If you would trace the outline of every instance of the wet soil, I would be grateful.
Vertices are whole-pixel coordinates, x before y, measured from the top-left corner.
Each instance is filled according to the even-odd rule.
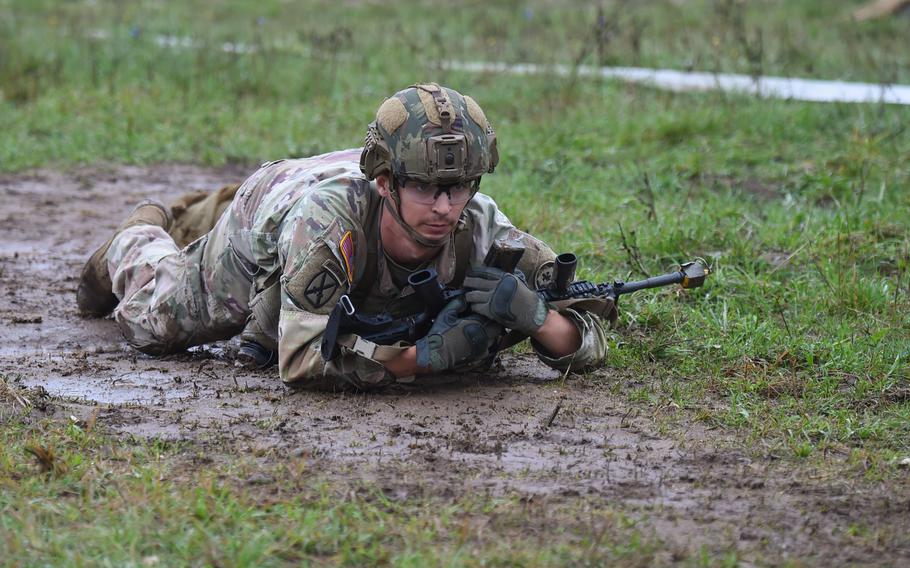
[[[10,383],[45,394],[45,411],[85,419],[95,414],[97,424],[115,434],[176,439],[204,445],[209,453],[255,452],[274,462],[306,454],[319,474],[342,483],[370,483],[394,498],[429,496],[442,499],[477,491],[567,507],[608,506],[636,520],[638,529],[665,542],[667,562],[702,549],[714,553],[733,551],[746,563],[763,565],[792,560],[808,564],[902,564],[910,562],[910,539],[905,528],[910,515],[910,494],[906,481],[876,484],[858,478],[835,460],[809,466],[757,455],[730,435],[706,428],[683,410],[630,403],[615,386],[640,380],[611,367],[587,376],[564,378],[527,355],[507,355],[491,373],[442,377],[430,385],[401,385],[380,393],[315,393],[294,391],[281,384],[275,371],[251,372],[234,366],[235,342],[226,342],[163,358],[151,358],[128,349],[112,320],[82,320],[76,315],[74,298],[78,272],[93,248],[102,243],[135,203],[148,196],[168,201],[188,190],[211,189],[243,179],[248,172],[238,167],[217,170],[181,165],[148,167],[90,167],[66,172],[42,171],[0,177],[0,374]],[[11,403],[0,403],[0,416],[8,416]]]

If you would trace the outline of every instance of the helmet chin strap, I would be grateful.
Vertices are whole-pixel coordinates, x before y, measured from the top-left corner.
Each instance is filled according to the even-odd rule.
[[[384,198],[385,205],[385,209],[389,212],[392,217],[412,239],[421,245],[430,248],[437,248],[443,246],[449,239],[449,235],[437,240],[431,240],[419,234],[418,232],[405,222],[396,208],[392,203],[393,197]],[[396,204],[400,207],[400,201],[396,200]]]

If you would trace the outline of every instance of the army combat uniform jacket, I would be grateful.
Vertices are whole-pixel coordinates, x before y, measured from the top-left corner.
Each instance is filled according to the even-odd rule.
[[[405,278],[412,268],[399,267],[383,253],[379,230],[381,200],[374,183],[368,182],[358,168],[359,148],[302,159],[282,160],[264,165],[244,183],[213,229],[181,250],[160,226],[134,226],[116,236],[106,256],[119,304],[113,314],[129,343],[143,352],[162,354],[242,334],[278,351],[279,374],[285,382],[314,387],[340,385],[379,386],[396,380],[360,341],[355,348],[342,348],[342,355],[330,362],[322,361],[320,346],[328,315],[342,294],[349,293],[360,313],[412,314],[418,300]],[[435,267],[443,285],[459,287],[468,267],[480,265],[494,241],[506,239],[519,241],[527,248],[519,266],[529,283],[543,288],[550,283],[555,255],[543,242],[513,227],[489,196],[478,193],[466,206],[457,227],[430,266]],[[567,308],[559,310],[574,322],[583,338],[579,351],[563,358],[552,358],[539,346],[533,345],[541,361],[559,370],[575,370],[601,363],[606,347],[602,317],[591,312]]]

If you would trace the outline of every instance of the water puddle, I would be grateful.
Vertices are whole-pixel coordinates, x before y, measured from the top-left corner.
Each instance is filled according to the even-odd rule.
[[[146,406],[159,406],[169,403],[186,400],[195,396],[193,384],[183,385],[176,383],[173,375],[159,371],[140,370],[131,372],[125,372],[117,376],[91,376],[79,373],[68,376],[57,376],[52,379],[32,377],[23,378],[22,385],[30,388],[42,387],[54,396],[86,402],[105,404],[134,404]]]
[[[544,75],[612,78],[676,92],[706,91],[717,90],[755,95],[760,97],[817,102],[873,103],[910,105],[910,85],[881,84],[766,76],[755,77],[748,75],[630,67],[615,67],[575,66],[561,64],[543,65],[528,63],[510,64],[502,62],[471,62],[449,61],[442,64],[442,69],[478,73],[499,73],[515,75]],[[207,47],[205,43],[189,36],[157,35],[151,39],[157,47],[169,49],[199,49]],[[214,47],[223,52],[243,55],[257,53],[257,46],[241,42],[225,42]],[[277,42],[270,48],[288,52],[301,52],[300,46],[286,42]],[[95,29],[88,34],[95,39],[108,40],[111,35],[107,30]]]
[[[514,75],[551,75],[563,77],[570,76],[611,78],[677,92],[717,90],[755,95],[759,97],[818,102],[875,103],[910,105],[910,86],[807,79],[766,76],[753,77],[749,75],[678,71],[674,70],[627,67],[606,67],[555,65],[517,64],[449,61],[442,66],[449,70],[480,73],[500,73]]]

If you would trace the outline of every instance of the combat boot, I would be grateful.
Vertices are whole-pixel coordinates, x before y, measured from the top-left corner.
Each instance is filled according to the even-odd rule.
[[[84,317],[102,317],[107,315],[117,306],[118,300],[112,291],[112,279],[107,266],[106,254],[116,236],[125,229],[139,225],[157,225],[167,231],[171,225],[172,219],[169,209],[159,202],[152,200],[146,200],[137,205],[106,243],[95,251],[82,269],[77,290],[77,304],[80,315]]]

